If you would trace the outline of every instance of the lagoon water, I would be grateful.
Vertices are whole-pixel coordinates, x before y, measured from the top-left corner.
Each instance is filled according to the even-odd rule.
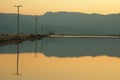
[[[19,48],[20,52],[19,65],[19,73],[21,73],[21,75],[20,76],[14,75],[16,72],[16,46],[15,44],[11,45],[1,46],[0,49],[0,80],[120,80],[120,75],[119,77],[120,71],[120,39],[94,39],[90,38],[86,39],[78,38],[48,38],[41,40],[37,41],[37,45],[35,45],[35,41],[29,41],[21,43]],[[37,57],[35,57],[34,51],[37,50]],[[36,50],[35,46],[37,46]]]

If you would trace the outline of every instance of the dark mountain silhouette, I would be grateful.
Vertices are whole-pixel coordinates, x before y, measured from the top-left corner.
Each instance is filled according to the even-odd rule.
[[[70,12],[47,12],[47,13],[41,16],[38,16],[39,20],[38,21],[38,32],[41,33],[41,24],[43,24],[47,26],[48,29],[49,27],[49,31],[57,33],[75,34],[82,34],[93,35],[91,34],[97,35],[101,35],[119,34],[120,32],[120,14],[101,15],[99,14],[89,14]],[[11,33],[16,33],[16,25],[17,15],[15,14],[7,14],[1,13],[0,16],[0,32]],[[35,23],[34,16],[30,15],[20,15],[20,32],[23,33],[34,33],[35,27]]]

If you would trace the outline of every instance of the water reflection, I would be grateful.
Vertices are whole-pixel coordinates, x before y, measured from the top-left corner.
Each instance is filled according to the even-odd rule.
[[[37,57],[37,40],[35,40],[35,57]]]
[[[120,57],[120,48],[119,50],[120,46],[120,39],[92,39],[88,38],[90,39],[72,38],[44,38],[43,40],[39,40],[36,42],[32,41],[28,41],[20,44],[20,53],[28,52],[31,53],[35,52],[35,56],[36,54],[36,52],[41,52],[45,54],[47,56],[65,57],[72,57],[89,56],[98,56],[105,55],[109,56]],[[0,52],[1,54],[6,53],[16,53],[16,50],[14,45],[6,45],[8,46],[4,46],[0,47]]]
[[[118,58],[105,56],[93,57],[88,56],[84,57],[75,57],[71,58],[69,57],[65,58],[51,57],[47,57],[42,53],[37,54],[37,58],[34,57],[34,53],[31,54],[27,53],[23,53],[25,54],[20,54],[21,58],[20,59],[20,72],[22,72],[22,76],[15,76],[14,77],[13,72],[15,72],[16,64],[15,66],[16,55],[14,54],[0,54],[0,76],[0,80],[120,80],[119,73],[120,75],[120,59]]]
[[[120,75],[120,68],[119,70],[120,64],[120,48],[120,39],[84,39],[76,38],[78,39],[72,38],[44,38],[44,39],[37,41],[39,40],[33,41],[28,41],[20,44],[8,45],[0,47],[0,76],[0,80],[34,80],[32,79],[39,80],[87,80],[120,80],[119,73]],[[17,75],[19,74],[19,70],[22,74],[22,76],[15,76],[13,74],[15,71]],[[17,53],[17,64],[16,61],[16,51]],[[92,57],[92,56],[96,56],[97,57]],[[34,57],[38,56],[37,57],[37,58]],[[20,54],[20,59],[19,57]],[[110,56],[112,57],[107,57]]]
[[[19,70],[19,44],[16,44],[17,48],[17,52],[16,55],[17,53],[16,65],[16,75],[20,75]]]

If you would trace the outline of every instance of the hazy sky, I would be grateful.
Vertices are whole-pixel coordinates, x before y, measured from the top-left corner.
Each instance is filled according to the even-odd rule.
[[[120,0],[1,0],[0,3],[0,13],[16,13],[16,8],[14,8],[14,5],[17,4],[21,4],[24,6],[21,9],[21,13],[24,14],[30,14],[35,15],[35,14],[39,15],[40,13],[40,15],[45,13],[49,11],[55,12],[60,11],[78,12],[87,13],[94,13],[105,14],[120,13]]]

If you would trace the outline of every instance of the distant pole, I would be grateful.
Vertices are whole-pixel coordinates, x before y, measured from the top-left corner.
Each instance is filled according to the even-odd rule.
[[[38,31],[37,33],[38,21],[37,15],[35,18],[35,30],[36,38],[38,33]]]
[[[21,5],[16,5],[13,7],[17,7],[17,39],[19,39],[19,8],[23,6]],[[16,71],[16,75],[20,75],[19,72],[19,42],[17,45],[17,66]]]
[[[42,32],[42,35],[44,35],[44,25],[42,23],[42,30],[41,28]]]
[[[42,29],[41,33],[42,31],[42,36],[44,36],[44,28],[43,27],[44,25],[42,23],[41,27],[42,25],[41,29],[42,27],[41,31]],[[41,47],[43,51],[44,49],[43,50],[44,45],[43,47],[44,44],[43,37],[42,39],[41,43],[42,41]]]
[[[37,30],[38,24],[38,19],[36,15],[35,20],[35,34],[36,38],[35,43],[35,57],[37,57],[37,34],[38,34]]]
[[[19,37],[19,11],[21,6],[22,8],[22,5],[16,5],[13,7],[17,7],[17,37]]]
[[[45,36],[47,34],[46,25],[44,26],[44,30]]]

